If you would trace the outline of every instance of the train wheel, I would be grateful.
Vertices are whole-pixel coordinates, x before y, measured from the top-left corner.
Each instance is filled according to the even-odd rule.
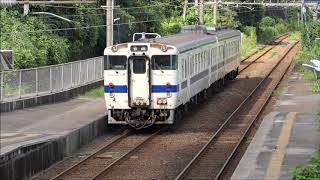
[[[189,112],[189,103],[187,103],[183,105],[183,109],[185,114],[188,114]]]
[[[184,114],[182,107],[183,106],[180,106],[176,108],[175,111],[175,120],[179,120],[183,118]]]
[[[219,92],[222,91],[224,84],[224,79],[220,79],[219,81],[218,79],[218,84]]]

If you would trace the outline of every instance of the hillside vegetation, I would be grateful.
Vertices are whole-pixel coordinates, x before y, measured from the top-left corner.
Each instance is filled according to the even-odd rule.
[[[105,45],[105,11],[99,7],[106,2],[98,1],[98,4],[84,5],[77,5],[60,7],[54,6],[31,6],[30,12],[49,12],[57,14],[72,20],[72,22],[63,21],[59,19],[44,15],[33,15],[23,16],[23,10],[22,6],[14,6],[0,9],[0,24],[1,28],[0,45],[0,49],[10,49],[14,51],[15,68],[29,68],[68,62],[102,55]],[[129,41],[133,33],[138,32],[157,32],[163,35],[167,35],[179,32],[182,25],[193,24],[198,24],[197,12],[195,7],[189,7],[187,12],[186,19],[182,18],[184,0],[173,1],[167,0],[156,0],[151,3],[147,0],[128,0],[116,2],[121,8],[115,10],[114,18],[121,18],[115,23],[114,30],[114,42],[116,43]],[[262,7],[256,6],[253,11],[249,11],[245,8],[232,9],[225,7],[219,8],[219,16],[217,20],[219,26],[236,28],[244,32],[244,41],[242,52],[253,52],[259,47],[259,43],[265,43],[271,40],[278,35],[286,32],[291,28],[290,23],[292,19],[296,18],[297,13],[297,9],[291,9],[287,21],[277,17],[268,17],[268,12]],[[204,24],[212,27],[213,23],[212,8],[209,6],[205,6],[205,11]],[[245,56],[250,54],[242,54]]]

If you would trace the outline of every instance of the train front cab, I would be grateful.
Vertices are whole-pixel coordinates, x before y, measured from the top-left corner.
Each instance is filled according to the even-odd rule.
[[[176,77],[176,70],[177,56],[173,55],[165,55],[160,53],[153,56],[149,53],[146,52],[142,54],[133,53],[126,56],[110,55],[105,56],[105,94],[106,104],[108,111],[108,124],[128,124],[134,121],[140,121],[138,124],[148,121],[148,124],[172,124],[174,119],[174,113],[176,94],[179,88]]]

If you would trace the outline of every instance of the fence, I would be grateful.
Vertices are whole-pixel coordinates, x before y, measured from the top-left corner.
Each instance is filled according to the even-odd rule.
[[[64,91],[87,84],[103,79],[103,57],[96,57],[94,58],[88,59],[74,62],[56,65],[37,68],[17,70],[11,71],[6,71],[0,72],[0,101],[7,101],[27,97],[38,96]]]

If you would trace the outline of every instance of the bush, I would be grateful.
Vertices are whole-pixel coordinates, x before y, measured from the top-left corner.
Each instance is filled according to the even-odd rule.
[[[171,18],[167,19],[161,22],[160,34],[163,36],[173,34],[179,33],[181,29],[181,25],[183,25],[183,20],[180,18]]]
[[[218,12],[220,13],[218,17],[218,21],[217,19],[218,24],[221,24],[222,27],[237,28],[242,24],[237,20],[236,16],[237,18],[237,13],[235,11],[228,9],[230,8],[225,8],[223,9],[222,9]]]
[[[260,46],[257,42],[256,28],[255,27],[247,26],[248,27],[244,27],[243,32],[241,48],[240,54],[241,52],[241,59],[247,58],[248,57],[254,53],[261,48],[261,44]]]
[[[293,180],[304,180],[315,179],[319,179],[320,177],[320,152],[317,152],[312,158],[308,165],[299,165],[292,169],[291,168],[291,172],[293,173]]]
[[[266,43],[271,41],[272,40],[276,37],[284,33],[288,32],[288,25],[284,20],[280,19],[278,19],[276,20],[270,17],[267,16],[263,18],[259,24],[258,32],[257,33],[258,37],[258,41],[262,43]]]
[[[285,21],[281,19],[279,19],[278,18],[277,23],[274,27],[277,35],[286,33],[288,31],[288,27]]]
[[[275,19],[271,18],[273,17],[265,16],[267,17],[262,18],[261,22],[259,24],[260,28],[262,28],[273,27],[276,23]]]
[[[186,19],[185,23],[189,25],[196,25],[198,22],[198,18],[196,10],[196,7],[194,6],[188,10],[186,15]]]
[[[9,49],[13,50],[14,54],[14,62],[16,68],[29,68],[65,62],[68,60],[67,57],[69,45],[67,40],[57,35],[50,32],[36,32],[37,31],[45,29],[51,29],[48,25],[43,22],[40,18],[32,17],[26,17],[22,18],[17,10],[8,10],[4,8],[0,10],[0,17],[1,15],[0,24],[1,30],[3,34],[0,37],[0,43],[1,49]],[[28,31],[35,31],[34,33],[29,33]],[[27,31],[26,33],[20,31]]]

